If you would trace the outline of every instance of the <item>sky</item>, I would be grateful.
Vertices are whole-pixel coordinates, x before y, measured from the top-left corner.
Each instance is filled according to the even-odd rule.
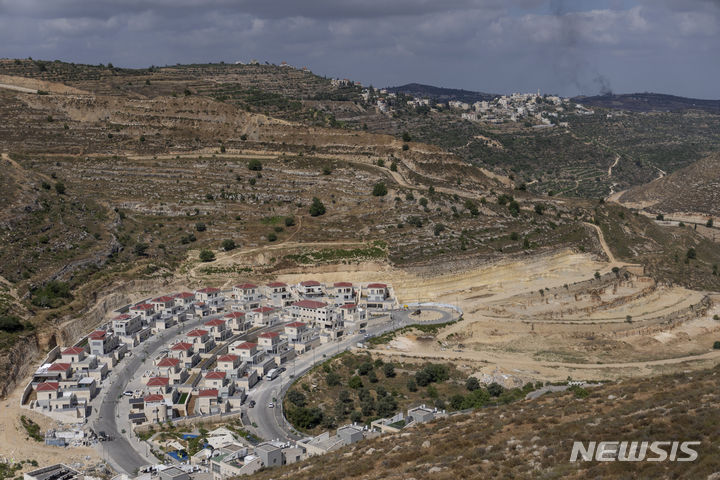
[[[375,87],[399,85],[412,82],[495,93],[538,91],[568,96],[604,93],[659,92],[698,98],[720,99],[720,0],[365,0],[0,0],[0,58],[28,58],[131,67],[203,62],[265,61],[277,64],[283,61],[329,77],[349,78]]]

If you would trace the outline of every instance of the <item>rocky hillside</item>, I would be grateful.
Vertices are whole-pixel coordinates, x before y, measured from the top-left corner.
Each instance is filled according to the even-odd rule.
[[[527,400],[504,406],[488,407],[467,415],[458,415],[403,432],[355,444],[321,457],[317,457],[292,465],[259,473],[256,478],[263,480],[348,479],[372,479],[381,477],[386,480],[431,479],[445,480],[487,478],[528,479],[583,479],[670,478],[715,479],[720,471],[716,419],[720,417],[717,378],[720,368],[705,371],[667,376],[645,380],[636,380],[562,393],[546,394],[536,400]],[[573,441],[629,441],[699,441],[697,461],[692,462],[570,462]]]
[[[623,193],[618,199],[621,203],[629,203],[644,207],[649,211],[659,213],[684,213],[706,215],[713,217],[720,215],[720,155],[715,154],[702,159],[689,166],[647,184],[635,187]]]

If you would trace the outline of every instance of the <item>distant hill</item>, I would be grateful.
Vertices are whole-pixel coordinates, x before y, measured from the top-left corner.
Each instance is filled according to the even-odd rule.
[[[401,93],[421,98],[430,98],[440,102],[445,102],[454,100],[472,103],[479,101],[488,101],[500,96],[495,94],[457,89],[445,88],[415,83],[411,83],[405,85],[387,88],[388,92]]]
[[[702,110],[711,113],[720,114],[720,100],[709,100],[690,98],[664,94],[652,93],[635,93],[631,94],[613,94],[593,96],[584,96],[574,97],[572,100],[587,106],[626,110],[638,112],[665,111]]]

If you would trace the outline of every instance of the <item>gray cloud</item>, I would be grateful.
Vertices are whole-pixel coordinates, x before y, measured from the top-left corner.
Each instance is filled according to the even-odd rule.
[[[720,88],[714,80],[720,72],[716,51],[720,51],[720,0],[640,0],[630,5],[618,1],[546,2],[538,0],[333,0],[0,0],[0,56],[28,57],[131,66],[185,62],[247,60],[251,58],[309,66],[317,73],[351,78],[376,85],[400,84],[413,81],[488,91],[528,91],[537,89],[564,94],[595,93],[613,88],[618,91],[660,91],[691,96],[720,98]]]

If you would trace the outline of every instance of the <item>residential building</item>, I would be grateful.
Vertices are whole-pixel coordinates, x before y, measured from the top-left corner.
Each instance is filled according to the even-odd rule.
[[[104,330],[97,330],[88,335],[88,341],[90,348],[90,353],[94,355],[107,355],[118,346],[118,338]]]
[[[332,297],[334,303],[339,305],[349,303],[355,302],[355,290],[352,283],[348,282],[335,282],[331,291]]]
[[[298,293],[302,296],[307,297],[319,297],[323,295],[322,283],[314,280],[309,280],[307,281],[303,281],[298,284],[297,289]]]
[[[116,317],[112,320],[112,328],[116,335],[127,336],[133,335],[142,329],[142,316],[139,314],[130,315],[124,314]]]
[[[287,284],[280,282],[271,282],[266,287],[266,295],[268,298],[270,305],[277,307],[287,307],[292,301],[292,295]]]

